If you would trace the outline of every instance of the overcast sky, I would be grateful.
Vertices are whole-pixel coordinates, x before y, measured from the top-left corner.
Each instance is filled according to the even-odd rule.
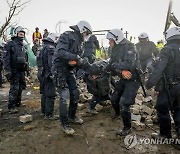
[[[31,40],[31,36],[35,28],[38,27],[42,33],[45,28],[54,33],[56,25],[59,21],[64,21],[66,22],[61,24],[61,32],[69,30],[68,26],[76,24],[79,20],[85,20],[89,22],[94,30],[108,29],[119,28],[123,28],[124,31],[128,31],[129,36],[137,37],[141,32],[147,32],[149,36],[150,40],[155,42],[158,40],[163,38],[163,33],[168,6],[170,0],[31,0],[31,2],[27,4],[26,8],[13,20],[19,21],[19,25],[21,25],[29,29],[29,40]],[[0,24],[2,23],[7,15],[7,5],[6,0],[0,0]],[[180,0],[173,0],[173,4],[172,11],[180,21]],[[98,36],[100,42],[106,38],[102,36]]]

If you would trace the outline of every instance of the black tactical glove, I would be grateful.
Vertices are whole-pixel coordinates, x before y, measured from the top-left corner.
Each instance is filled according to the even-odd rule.
[[[12,75],[10,71],[9,73],[8,73],[5,75],[7,79],[8,82],[12,81],[11,80]]]

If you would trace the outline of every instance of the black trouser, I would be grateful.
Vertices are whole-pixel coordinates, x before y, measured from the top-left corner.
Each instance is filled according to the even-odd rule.
[[[22,90],[26,88],[25,76],[25,72],[21,72],[17,71],[15,72],[13,72],[12,75],[10,83],[9,99],[8,105],[8,109],[15,108],[13,107],[17,106],[21,105],[21,100]]]
[[[120,110],[121,111],[121,115],[123,120],[124,128],[128,129],[131,128],[131,120],[130,105],[134,104],[135,102],[135,98],[140,85],[138,81],[126,80],[122,79],[116,83],[116,85],[114,93],[113,92],[111,99],[113,109],[114,107],[115,112],[117,115],[120,114]]]
[[[56,94],[55,92],[55,88],[53,80],[47,77],[46,79],[45,77],[42,83],[42,89],[41,104],[41,109],[42,113],[46,115],[47,116],[53,116],[54,108],[54,103]]]
[[[171,120],[169,112],[170,111],[169,104],[169,98],[166,90],[164,89],[163,91],[159,92],[157,99],[156,106],[158,116],[158,120],[160,127],[160,133],[162,136],[171,137]],[[177,132],[178,131],[180,131],[180,84],[179,84],[169,88],[170,92],[170,93],[173,105],[174,111],[173,117],[175,124]]]
[[[74,72],[72,71],[70,71],[65,68],[63,68],[59,67],[57,70],[58,73],[56,79],[56,84],[60,98],[59,105],[60,116],[60,120],[63,126],[66,125],[68,125],[68,118],[70,118],[72,119],[76,117],[76,113],[79,96],[79,91],[78,91],[76,82]]]

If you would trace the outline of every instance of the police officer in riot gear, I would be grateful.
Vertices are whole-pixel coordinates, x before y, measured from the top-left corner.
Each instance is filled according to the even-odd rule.
[[[96,49],[97,49],[101,48],[99,46],[99,41],[98,41],[96,36],[95,35],[91,35],[88,39],[89,40],[85,41],[84,46],[84,52],[83,57],[87,57],[89,62],[89,63],[93,63],[95,59],[95,53]]]
[[[122,129],[117,131],[117,135],[121,135],[123,136],[128,134],[131,130],[131,118],[130,105],[134,104],[136,95],[139,88],[140,84],[137,80],[137,75],[135,70],[137,66],[137,55],[134,44],[133,44],[125,38],[123,32],[119,29],[113,29],[108,32],[106,37],[109,41],[109,43],[111,51],[110,63],[107,67],[107,71],[111,71],[111,73],[113,76],[117,75],[121,78],[120,79],[116,84],[115,89],[112,95],[111,99],[112,105],[114,109],[117,116],[119,116],[120,112],[123,120],[124,125]]]
[[[8,104],[8,108],[10,113],[15,113],[19,111],[14,107],[17,107],[21,105],[21,100],[22,90],[26,88],[25,76],[25,72],[28,71],[28,61],[27,50],[24,45],[23,42],[23,40],[25,36],[25,30],[20,26],[19,26],[14,29],[14,33],[13,40],[10,41],[5,45],[3,55],[3,60],[5,72],[5,75],[7,79],[10,83],[9,100]]]
[[[87,39],[92,32],[92,29],[89,23],[85,21],[81,21],[76,24],[78,25],[70,26],[70,28],[74,31],[67,31],[62,34],[61,35],[58,41],[54,55],[54,57],[52,71],[57,89],[59,93],[60,97],[60,108],[59,106],[60,114],[60,119],[63,129],[63,131],[67,134],[74,134],[74,129],[70,127],[69,122],[71,122],[80,124],[84,123],[82,122],[84,121],[76,116],[77,105],[79,97],[79,92],[76,83],[76,81],[74,73],[74,69],[78,66],[83,66],[87,63],[87,59],[83,59],[81,58],[82,54],[82,45],[83,41]]]
[[[152,62],[153,56],[156,57],[157,57],[158,53],[158,49],[156,47],[155,43],[149,40],[149,37],[147,33],[144,32],[142,33],[138,36],[139,41],[140,42],[136,43],[136,48],[139,55],[140,63],[141,63],[142,71],[145,72],[146,70],[146,69],[151,72],[152,70]]]
[[[42,85],[41,86],[41,90],[42,94],[41,99],[41,109],[43,115],[44,113],[44,118],[47,119],[56,119],[57,117],[58,116],[54,116],[53,111],[54,113],[54,103],[56,94],[55,90],[55,86],[53,80],[51,71],[52,65],[52,59],[58,39],[59,36],[55,33],[50,33],[47,37],[42,40],[43,42],[43,46],[39,53],[38,58],[37,56],[38,67],[40,67],[38,78],[39,78]],[[42,67],[41,68],[40,65],[41,64]]]
[[[111,89],[110,82],[111,84],[110,77],[110,73],[108,73],[105,71],[106,65],[107,67],[107,62],[105,61],[97,61],[92,64],[89,69],[86,70],[86,73],[84,77],[84,80],[87,85],[88,92],[94,95],[89,103],[89,107],[87,111],[89,113],[94,114],[98,114],[98,113],[95,108],[97,104],[102,102],[103,101],[110,100]]]
[[[156,107],[158,116],[158,120],[160,127],[160,132],[159,137],[167,138],[171,138],[172,137],[171,132],[171,120],[169,112],[170,110],[173,115],[173,117],[175,124],[178,139],[179,137],[180,139],[180,27],[173,27],[168,30],[167,30],[165,34],[165,38],[167,42],[162,50],[161,50],[158,61],[156,63],[153,71],[148,80],[146,87],[149,89],[156,85],[155,90],[159,92],[157,98]]]

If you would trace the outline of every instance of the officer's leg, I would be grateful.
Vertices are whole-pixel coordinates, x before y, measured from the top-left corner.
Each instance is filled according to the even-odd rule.
[[[55,94],[56,96],[55,91],[55,87],[51,79],[46,79],[44,87],[45,91],[44,90],[46,99],[45,104],[45,116],[49,117],[53,117],[54,108]]]
[[[118,135],[127,135],[131,130],[131,117],[130,106],[135,103],[135,98],[137,94],[137,92],[139,88],[139,83],[136,81],[126,81],[124,89],[124,91],[121,98],[119,102],[119,104],[121,108],[121,114],[124,126],[123,125],[123,129],[117,132]]]
[[[169,113],[169,109],[168,105],[169,101],[168,103],[169,100],[166,90],[163,90],[161,93],[160,91],[157,97],[157,101],[156,106],[158,118],[158,122],[160,126],[160,135],[164,137],[171,138],[171,119]]]
[[[173,117],[175,124],[177,136],[180,140],[180,95],[176,98],[175,102],[176,106],[174,108],[174,113]]]
[[[45,114],[45,107],[46,97],[44,92],[43,91],[42,89],[41,100],[41,112],[44,116]]]
[[[175,125],[177,136],[180,140],[180,84],[178,85],[173,89],[172,94],[173,92],[172,97],[175,98],[173,105],[174,105],[174,112],[173,117],[175,124]]]
[[[63,130],[66,134],[71,135],[69,134],[73,134],[76,132],[69,126],[68,117],[68,108],[70,101],[70,96],[68,87],[67,82],[67,70],[61,67],[55,67],[51,69],[54,74],[54,84],[57,88],[57,92],[59,93],[60,100],[59,98],[59,105],[60,121],[62,125],[63,129]]]
[[[19,90],[16,101],[16,107],[22,106],[21,105],[21,101],[22,93],[22,89],[20,85]]]
[[[41,112],[44,117],[45,114],[45,102],[46,100],[44,86],[44,80],[42,76],[41,76],[39,72],[38,73],[38,79],[40,84],[40,88],[41,100]]]
[[[120,109],[119,102],[124,90],[124,86],[122,82],[123,81],[118,81],[116,84],[115,90],[114,91],[111,97],[111,100],[112,106],[115,112],[114,116],[111,118],[115,118],[119,116],[120,114]]]
[[[67,80],[68,85],[70,94],[70,98],[69,113],[69,121],[74,123],[81,124],[83,123],[83,120],[81,119],[77,116],[76,117],[76,113],[79,97],[79,91],[77,87],[75,77],[73,73],[71,72],[69,72]]]
[[[67,87],[66,82],[62,84],[64,84],[64,86],[60,87],[58,87],[58,91],[60,98],[59,113],[60,111],[60,120],[63,127],[67,125],[69,125],[68,120],[68,107],[70,102],[70,98],[69,89]]]
[[[69,113],[69,117],[73,119],[74,118],[75,118],[77,107],[78,102],[79,98],[79,92],[77,88],[76,81],[73,73],[69,73],[67,80],[68,85],[70,93],[70,98]]]
[[[19,75],[19,88],[18,95],[16,101],[16,106],[20,107],[19,106],[21,105],[22,91],[24,89],[26,89],[25,75],[24,72],[20,72]]]
[[[16,102],[19,91],[19,78],[18,74],[16,75],[17,74],[13,74],[12,77],[10,84],[9,98],[8,107],[9,110],[14,109],[16,105]]]

